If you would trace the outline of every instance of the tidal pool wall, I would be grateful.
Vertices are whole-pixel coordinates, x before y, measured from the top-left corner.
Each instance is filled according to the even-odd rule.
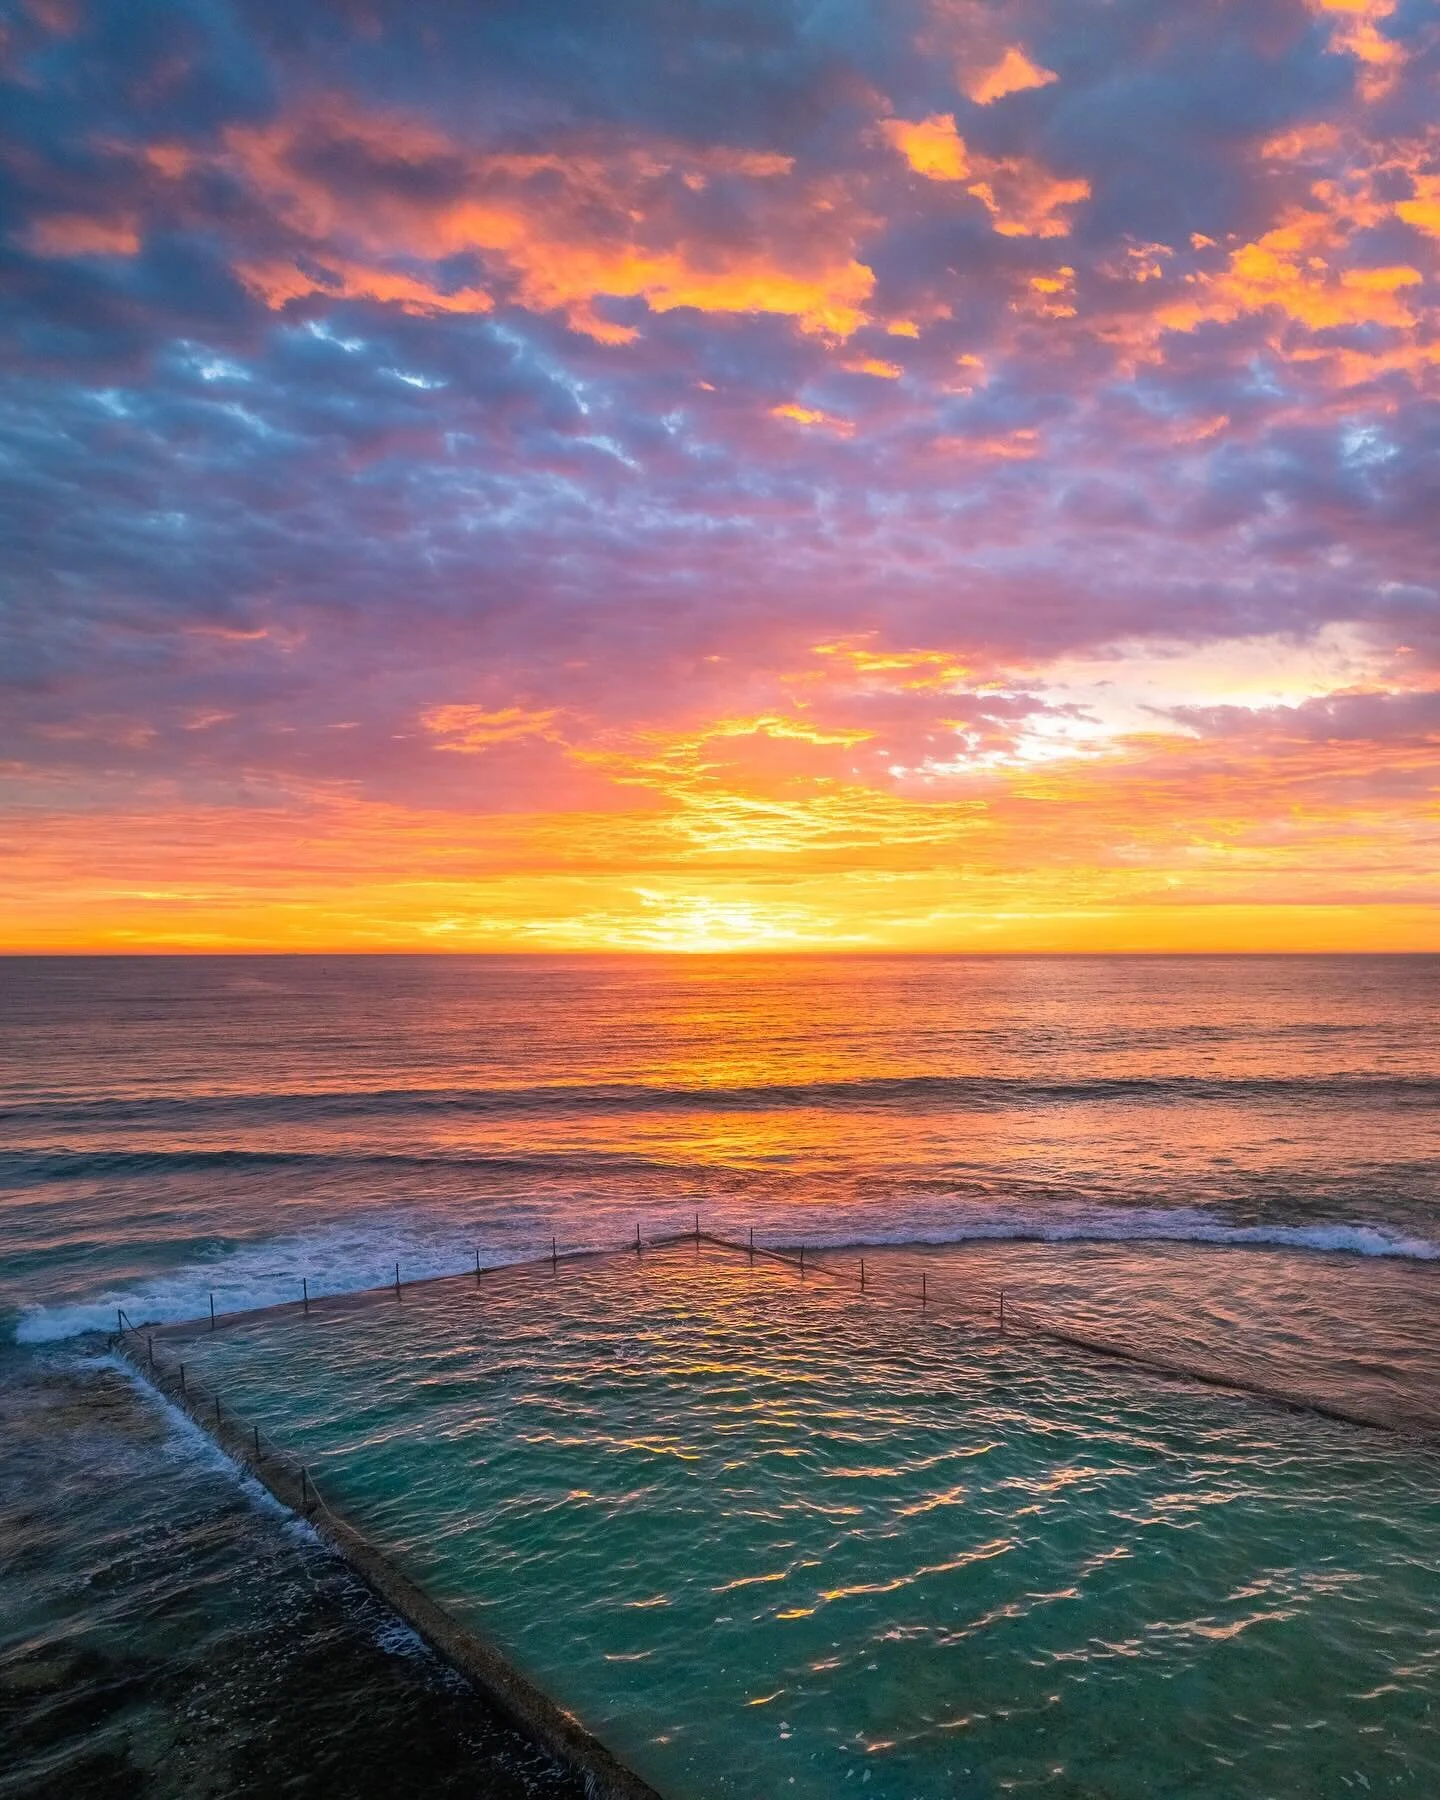
[[[277,1501],[307,1521],[387,1605],[545,1751],[581,1776],[596,1800],[661,1800],[655,1789],[634,1774],[574,1717],[516,1669],[497,1649],[447,1614],[363,1532],[329,1505],[319,1493],[301,1460],[258,1434],[257,1428],[225,1409],[221,1399],[179,1361],[170,1366],[152,1356],[150,1345],[156,1334],[133,1330],[116,1333],[114,1347],[146,1382],[207,1432],[228,1456],[263,1485]],[[207,1320],[162,1328],[167,1338],[208,1327]]]

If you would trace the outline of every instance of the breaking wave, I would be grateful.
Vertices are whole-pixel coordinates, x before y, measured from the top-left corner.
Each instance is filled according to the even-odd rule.
[[[114,1328],[119,1307],[133,1323],[174,1321],[204,1316],[213,1294],[217,1312],[240,1311],[298,1300],[304,1280],[312,1297],[383,1287],[393,1280],[397,1262],[406,1281],[472,1270],[477,1254],[488,1268],[534,1258],[550,1249],[535,1216],[468,1227],[419,1213],[387,1214],[250,1243],[67,1303],[31,1306],[20,1317],[15,1336],[23,1343],[47,1342]],[[943,1218],[928,1204],[922,1213],[877,1234],[859,1209],[845,1208],[818,1229],[797,1233],[793,1221],[757,1228],[757,1245],[833,1250],[912,1246],[938,1247],[984,1242],[1176,1244],[1430,1262],[1440,1260],[1440,1243],[1361,1222],[1230,1224],[1197,1209],[1086,1207],[1042,1214],[1022,1207],[967,1208]],[[565,1244],[566,1250],[623,1248],[616,1220],[599,1219],[590,1238]],[[741,1226],[721,1213],[704,1218],[705,1230],[741,1239]]]

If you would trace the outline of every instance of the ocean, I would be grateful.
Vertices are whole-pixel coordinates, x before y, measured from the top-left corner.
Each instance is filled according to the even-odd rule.
[[[22,1747],[0,1794],[335,1791],[333,1757],[363,1714],[377,1793],[396,1734],[431,1745],[426,1792],[461,1792],[478,1757],[497,1792],[563,1792],[563,1779],[537,1762],[181,1420],[151,1406],[105,1350],[119,1307],[137,1322],[227,1312],[404,1280],[628,1242],[690,1227],[807,1251],[838,1269],[865,1254],[895,1273],[927,1267],[1108,1338],[1174,1372],[1230,1379],[1402,1428],[1378,1434],[1331,1419],[1254,1441],[1264,1410],[1215,1424],[1188,1378],[1125,1373],[1146,1432],[1201,1433],[1217,1491],[1274,1481],[1274,1506],[1330,1519],[1348,1480],[1362,1488],[1376,1566],[1348,1571],[1365,1593],[1366,1677],[1405,1727],[1383,1773],[1403,1791],[1433,1791],[1434,1743],[1406,1685],[1435,1674],[1436,1631],[1405,1611],[1397,1569],[1433,1561],[1435,1523],[1419,1509],[1435,1411],[1434,1300],[1440,1293],[1440,958],[696,958],[200,957],[0,961],[0,1268],[4,1433],[0,1443],[0,1718]],[[1016,1479],[1040,1479],[1027,1457],[1068,1419],[1096,1419],[1096,1442],[1130,1442],[1092,1371],[1087,1389],[1044,1387],[1015,1430]],[[980,1744],[964,1779],[1026,1790],[1004,1731]],[[1054,1751],[1078,1794],[1090,1776],[1129,1792],[1098,1751],[1090,1734]],[[255,1683],[280,1645],[295,1661],[282,1728]],[[905,1333],[886,1339],[883,1362],[934,1399],[935,1370],[909,1368]],[[1116,1629],[1117,1595],[1106,1589],[1065,1655]],[[878,1642],[921,1625],[881,1607],[864,1628]],[[903,1765],[914,1792],[944,1791],[943,1774]],[[728,1325],[731,1354],[743,1363],[743,1309]],[[1364,1759],[1318,1788],[1350,1792]],[[347,1437],[358,1493],[374,1474]],[[1322,1627],[1344,1656],[1344,1609]],[[1180,1758],[1165,1791],[1193,1791]],[[346,1667],[343,1701],[324,1670]],[[1294,1659],[1275,1666],[1297,1693]]]

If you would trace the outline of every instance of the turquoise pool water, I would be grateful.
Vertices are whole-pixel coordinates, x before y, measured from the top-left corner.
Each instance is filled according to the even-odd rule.
[[[935,1796],[1305,1796],[1440,1792],[1440,1514],[1434,1453],[1402,1440],[1103,1364],[821,1278],[704,1247],[486,1275],[480,1288],[443,1284],[359,1309],[266,1318],[166,1348],[307,1460],[324,1493],[463,1619],[489,1635],[668,1796]]]

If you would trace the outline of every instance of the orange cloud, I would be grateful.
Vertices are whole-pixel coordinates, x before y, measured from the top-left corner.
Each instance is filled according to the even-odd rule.
[[[495,307],[491,295],[469,286],[447,290],[422,277],[396,270],[335,258],[311,262],[308,268],[282,261],[237,264],[235,273],[245,286],[266,305],[277,311],[292,301],[316,295],[393,303],[407,313],[418,315],[445,313],[488,313]]]
[[[141,153],[142,159],[159,174],[172,181],[179,180],[188,174],[197,161],[196,153],[188,146],[180,143],[158,142],[144,147]]]
[[[139,252],[141,240],[133,220],[123,216],[107,219],[77,215],[53,215],[36,222],[27,235],[28,246],[38,255],[49,258],[84,256],[134,256]]]
[[[303,255],[241,269],[248,286],[273,306],[319,292],[390,300],[410,311],[484,311],[494,304],[493,284],[445,286],[423,264],[475,256],[518,303],[532,310],[561,313],[573,327],[606,342],[628,342],[636,331],[595,311],[603,300],[641,300],[656,314],[683,308],[722,313],[771,313],[793,318],[804,331],[843,339],[865,322],[875,274],[854,255],[855,238],[866,221],[818,184],[791,182],[792,158],[765,153],[672,146],[596,148],[511,154],[470,149],[413,120],[356,113],[333,101],[315,111],[228,132],[223,159],[307,247]],[[720,174],[751,186],[748,233],[721,247],[688,227],[678,193],[701,190]],[[339,159],[366,173],[364,192],[356,194],[325,173]]]
[[[970,190],[991,212],[994,231],[1003,236],[1059,237],[1069,235],[1072,227],[1065,210],[1089,198],[1091,190],[1088,180],[1058,178],[1034,160],[1021,157],[987,162],[983,171],[985,178],[972,185]]]
[[[964,180],[971,170],[968,154],[952,114],[936,114],[917,121],[889,118],[880,121],[880,129],[886,141],[904,157],[913,171],[932,180],[957,181]]]
[[[831,665],[857,677],[876,679],[884,688],[906,691],[952,691],[969,679],[972,672],[969,667],[946,652],[924,650],[880,651],[870,648],[864,640],[847,639],[814,645],[814,655],[828,660]]]
[[[1312,10],[1331,21],[1331,49],[1354,56],[1363,65],[1359,85],[1362,98],[1372,102],[1390,91],[1406,58],[1405,47],[1380,32],[1379,25],[1396,11],[1396,0],[1309,0]]]
[[[990,214],[993,228],[999,235],[1052,237],[1068,235],[1072,226],[1065,210],[1090,197],[1088,180],[1060,178],[1029,157],[990,158],[971,151],[960,135],[952,114],[938,114],[916,121],[891,118],[880,121],[882,136],[901,154],[914,171],[932,181],[967,182],[966,192],[980,200]]]
[[[773,714],[752,716],[728,717],[714,721],[706,727],[702,737],[710,740],[756,737],[778,740],[787,740],[814,745],[851,748],[873,735],[865,729],[826,729],[793,717]]]
[[[895,857],[903,866],[918,850],[952,843],[982,826],[982,807],[974,800],[914,801],[854,778],[847,766],[851,753],[874,739],[867,728],[820,728],[791,715],[726,718],[690,731],[633,734],[615,745],[577,752],[578,757],[621,785],[649,790],[668,810],[647,826],[654,842],[668,842],[671,856],[712,865],[787,862],[802,879],[806,863],[858,856],[881,866]]]
[[[1340,390],[1399,371],[1419,380],[1440,364],[1437,313],[1425,278],[1434,265],[1418,244],[1407,261],[1394,257],[1398,234],[1381,232],[1397,221],[1427,236],[1440,237],[1440,178],[1423,172],[1434,151],[1428,140],[1372,144],[1362,135],[1328,125],[1281,134],[1261,147],[1266,158],[1282,165],[1308,165],[1336,170],[1311,181],[1305,200],[1290,204],[1270,229],[1225,251],[1214,266],[1193,268],[1177,286],[1161,270],[1154,309],[1146,315],[1129,314],[1107,333],[1155,353],[1159,333],[1265,317],[1271,347],[1294,367],[1307,366],[1322,384]],[[1392,260],[1371,264],[1372,246],[1384,242]],[[1337,340],[1332,333],[1365,330],[1365,340]],[[1192,246],[1202,253],[1221,249],[1212,240],[1201,239]],[[1395,198],[1403,180],[1412,190],[1410,198]]]
[[[805,426],[819,426],[844,436],[853,435],[855,429],[854,422],[826,412],[820,409],[807,407],[792,402],[771,407],[771,416]]]
[[[877,378],[894,380],[901,378],[904,372],[902,365],[874,357],[848,361],[842,365],[849,372],[866,374]]]
[[[1210,440],[1229,427],[1231,421],[1227,414],[1215,413],[1190,422],[1176,425],[1170,430],[1171,441],[1180,444],[1196,443]]]
[[[1018,429],[1005,436],[989,436],[970,438],[952,435],[939,436],[933,442],[933,449],[942,454],[996,460],[1030,460],[1037,456],[1041,448],[1038,433],[1032,429]]]
[[[421,715],[421,723],[427,731],[445,740],[436,748],[464,754],[481,754],[499,744],[538,738],[558,740],[556,723],[560,715],[556,709],[531,710],[516,706],[492,710],[466,704],[450,704],[432,708]]]
[[[1075,303],[1075,271],[1072,266],[1063,265],[1052,274],[1030,276],[1027,285],[1028,292],[1024,304],[1026,309],[1044,317],[1058,318],[1075,317],[1077,310]]]
[[[1059,80],[1055,72],[1035,64],[1020,46],[1010,46],[995,65],[977,73],[962,83],[963,90],[974,103],[986,105],[1013,93],[1042,87]]]
[[[1165,278],[1167,261],[1175,254],[1169,245],[1157,243],[1128,243],[1118,255],[1100,265],[1101,272],[1110,278],[1142,284]],[[1203,243],[1192,238],[1192,248],[1203,248]]]
[[[1155,317],[1166,328],[1188,331],[1205,321],[1228,321],[1273,307],[1312,332],[1354,325],[1379,325],[1405,329],[1415,327],[1418,315],[1406,292],[1424,282],[1421,272],[1407,265],[1337,269],[1331,254],[1337,246],[1332,214],[1319,210],[1294,212],[1286,222],[1233,252],[1222,272],[1192,277],[1193,294],[1161,307]]]
[[[1397,202],[1395,208],[1397,216],[1410,225],[1431,237],[1440,238],[1440,174],[1417,174],[1412,177],[1415,191],[1412,198]]]
[[[1332,122],[1322,121],[1297,125],[1264,141],[1260,150],[1261,157],[1268,161],[1295,163],[1330,158],[1343,148],[1344,136],[1339,126]],[[1192,245],[1213,245],[1214,239],[1192,235]]]

